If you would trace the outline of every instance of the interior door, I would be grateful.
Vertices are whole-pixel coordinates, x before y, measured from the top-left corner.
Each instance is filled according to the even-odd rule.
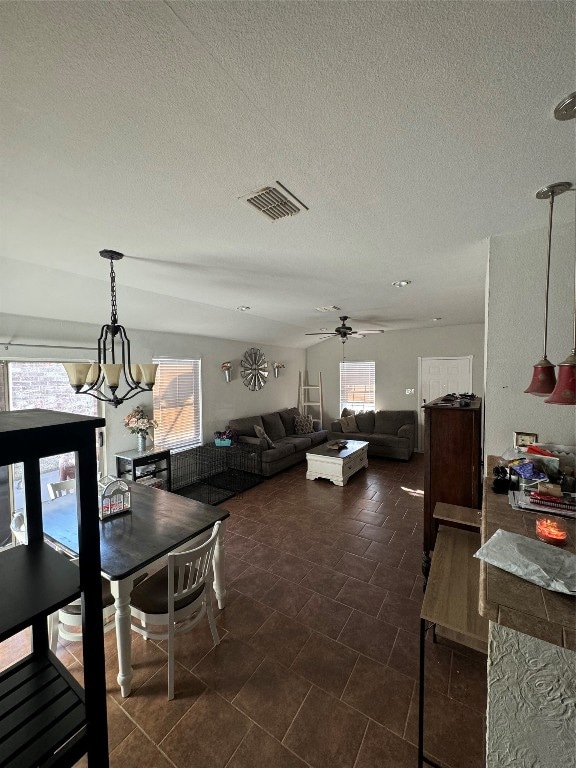
[[[440,358],[424,357],[419,357],[419,396],[418,401],[420,406],[448,393],[472,393],[472,363],[473,355],[460,357],[444,357]],[[419,406],[418,413],[418,450],[422,452],[423,446],[424,413]]]

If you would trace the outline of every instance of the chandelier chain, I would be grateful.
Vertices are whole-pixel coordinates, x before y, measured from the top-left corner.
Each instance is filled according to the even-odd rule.
[[[116,285],[116,281],[114,267],[114,263],[111,259],[110,264],[110,272],[111,294],[111,324],[113,325],[117,324],[118,319],[117,312]]]

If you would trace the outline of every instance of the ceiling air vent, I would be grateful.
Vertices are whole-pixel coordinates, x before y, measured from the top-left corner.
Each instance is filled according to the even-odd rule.
[[[297,198],[285,187],[277,181],[272,184],[239,198],[273,221],[279,219],[294,215],[298,213],[302,210],[308,210],[308,207]]]

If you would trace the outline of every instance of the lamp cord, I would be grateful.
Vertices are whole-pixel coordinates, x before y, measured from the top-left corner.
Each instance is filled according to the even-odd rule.
[[[551,249],[552,235],[552,224],[554,200],[554,192],[552,191],[550,195],[549,217],[548,236],[547,262],[546,275],[545,302],[544,325],[544,344],[543,359],[547,359],[547,343],[548,321],[549,282],[550,274]]]
[[[573,322],[573,344],[572,355],[576,355],[576,194],[575,196],[575,249],[574,290]],[[575,191],[574,189],[570,191]]]

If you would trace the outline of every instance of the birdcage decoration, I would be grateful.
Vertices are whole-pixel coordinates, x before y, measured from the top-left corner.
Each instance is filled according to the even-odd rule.
[[[98,481],[99,497],[99,516],[102,520],[112,516],[126,512],[130,510],[130,492],[126,482],[113,476],[104,476]]]

